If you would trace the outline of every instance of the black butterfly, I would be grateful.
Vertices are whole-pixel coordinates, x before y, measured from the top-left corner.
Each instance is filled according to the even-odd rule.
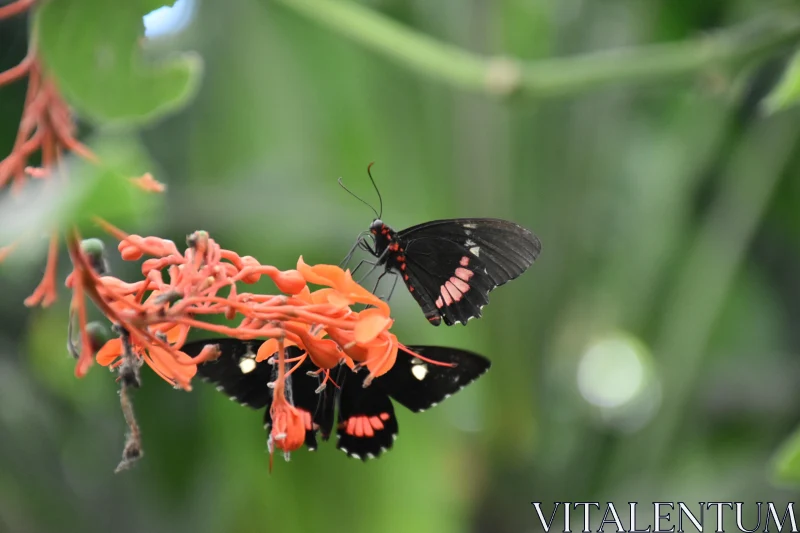
[[[390,397],[413,412],[420,412],[434,406],[475,380],[490,368],[489,359],[467,351],[444,347],[416,346],[408,349],[430,360],[446,363],[455,363],[455,366],[442,366],[425,362],[401,348],[395,364],[387,373],[375,378],[369,386],[364,387],[364,380],[369,372],[364,367],[356,373],[343,364],[332,370],[333,384],[329,380],[320,392],[316,392],[322,381],[321,377],[306,372],[318,370],[308,357],[287,379],[287,398],[297,409],[307,412],[314,424],[306,432],[305,444],[310,451],[317,448],[317,431],[323,440],[329,440],[334,424],[334,405],[338,407],[337,430],[337,447],[351,457],[364,460],[376,457],[391,448],[398,433],[398,424]],[[222,354],[218,359],[198,365],[198,376],[216,385],[217,389],[242,404],[255,409],[265,408],[264,425],[269,431],[271,427],[270,407],[272,399],[272,389],[266,385],[277,377],[277,365],[266,362],[255,363],[255,353],[263,340],[242,341],[231,337],[188,342],[181,350],[190,356],[197,356],[207,344],[217,344]],[[293,345],[286,349],[286,358],[296,357],[303,352]]]
[[[363,261],[353,270],[354,274],[363,263],[386,267],[377,282],[388,273],[395,275],[395,285],[399,274],[431,324],[438,326],[442,320],[449,326],[459,322],[465,325],[469,319],[481,316],[481,309],[489,302],[488,295],[492,290],[520,276],[537,258],[541,251],[541,241],[526,228],[506,220],[486,218],[451,219],[428,222],[397,232],[381,221],[382,203],[381,198],[381,214],[374,210],[377,216],[368,230],[374,241],[373,247],[363,238],[359,238],[343,263],[348,262],[357,246],[374,255],[377,261]],[[375,184],[368,167],[370,179]]]

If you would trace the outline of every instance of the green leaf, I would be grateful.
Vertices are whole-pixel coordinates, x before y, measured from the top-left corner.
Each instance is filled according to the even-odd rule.
[[[202,70],[202,62],[196,54],[183,54],[154,63],[143,57],[141,46],[144,31],[143,16],[162,5],[175,3],[158,0],[129,0],[118,2],[103,0],[52,0],[43,4],[36,13],[36,28],[39,53],[47,70],[55,79],[64,96],[78,112],[90,119],[103,124],[140,124],[150,121],[181,108],[195,93]]]
[[[797,104],[800,100],[800,49],[794,55],[786,67],[781,80],[766,99],[763,104],[764,110],[769,114],[784,110]]]
[[[773,462],[773,477],[776,483],[784,485],[800,485],[800,428],[798,428],[781,446],[776,453]]]
[[[0,201],[0,246],[22,239],[28,241],[42,235],[47,235],[55,229],[64,231],[71,225],[94,228],[93,216],[101,217],[118,226],[134,228],[155,214],[163,195],[144,191],[131,182],[131,178],[140,176],[152,167],[152,162],[136,137],[104,134],[88,141],[88,145],[101,161],[96,165],[71,154],[67,159],[63,168],[64,180],[57,175],[46,181],[30,183],[19,195],[8,195]],[[29,248],[26,242],[22,249]]]

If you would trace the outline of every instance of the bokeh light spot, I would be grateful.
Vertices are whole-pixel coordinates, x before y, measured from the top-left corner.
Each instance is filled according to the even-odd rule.
[[[589,346],[579,363],[577,379],[581,395],[589,402],[600,407],[615,408],[629,402],[636,396],[643,386],[645,374],[643,357],[635,343],[623,337],[612,337],[600,340]]]
[[[145,36],[152,39],[177,33],[184,29],[190,22],[194,13],[194,0],[177,0],[173,6],[165,6],[155,10],[148,14],[143,18],[145,27]]]

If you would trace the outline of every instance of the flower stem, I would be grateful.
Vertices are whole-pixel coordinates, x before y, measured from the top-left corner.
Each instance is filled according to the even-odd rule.
[[[587,91],[605,85],[650,83],[692,75],[711,68],[740,66],[755,58],[800,41],[800,16],[793,12],[774,12],[749,22],[700,37],[673,43],[657,44],[588,53],[571,57],[530,61],[504,57],[485,57],[443,42],[404,26],[383,15],[350,1],[316,0],[272,0],[419,72],[466,90],[503,97],[514,93],[535,98],[553,98]]]

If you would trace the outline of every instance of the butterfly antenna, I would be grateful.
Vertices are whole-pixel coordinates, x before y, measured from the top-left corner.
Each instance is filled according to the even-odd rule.
[[[372,206],[363,199],[351,191],[344,185],[341,176],[338,180],[339,185],[347,192],[354,197],[366,205],[376,214],[376,218],[380,218],[380,216],[373,206]]]
[[[371,168],[374,164],[374,161],[368,165],[367,170],[369,176],[375,190],[378,195],[380,204],[380,214],[378,216],[379,220],[382,216],[382,211],[383,207],[382,202],[382,197],[380,192],[371,174]]]

